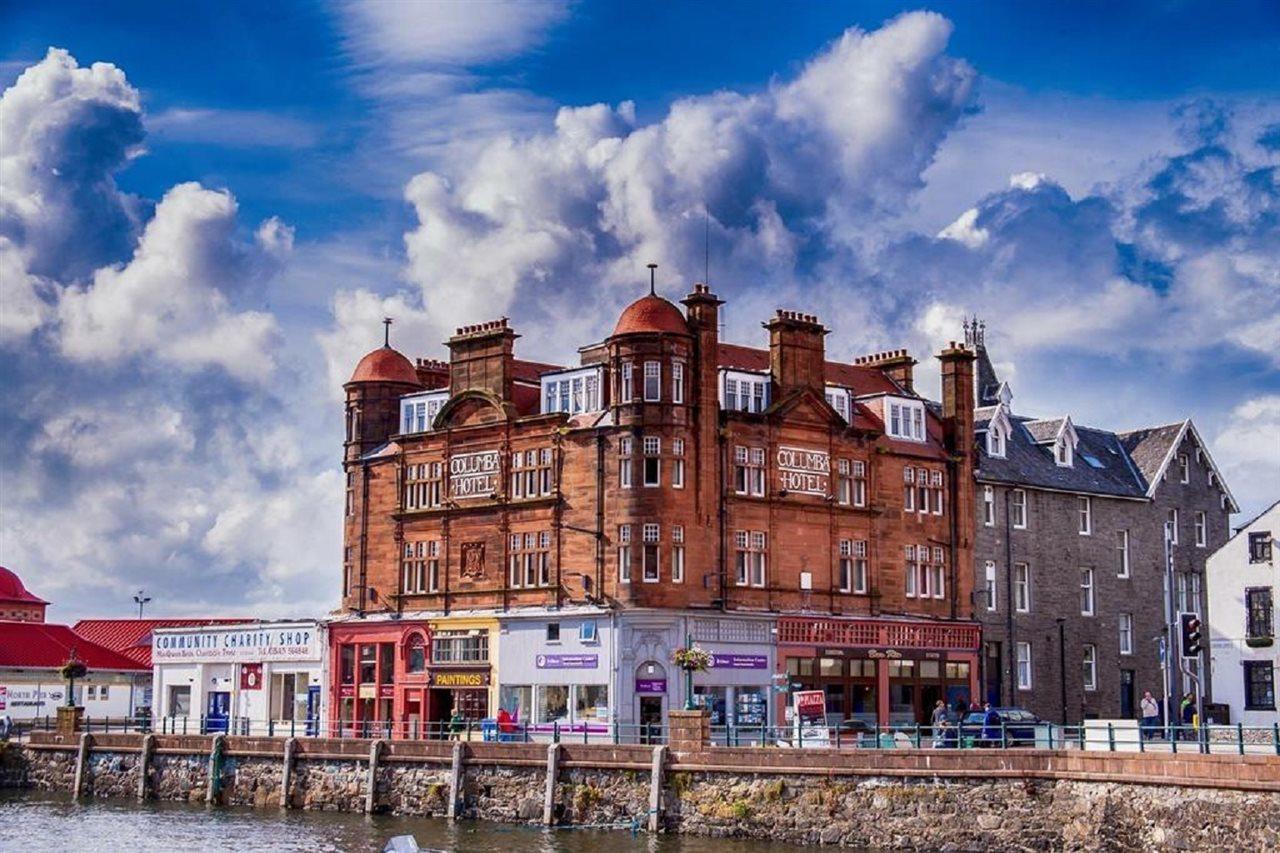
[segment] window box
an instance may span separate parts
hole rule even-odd
[[[1245,640],[1246,647],[1255,648],[1264,648],[1274,646],[1274,637],[1251,637]]]

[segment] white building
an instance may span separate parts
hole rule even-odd
[[[327,646],[324,626],[314,620],[254,622],[213,626],[159,629],[152,634],[153,695],[156,730],[164,731],[229,731],[242,734],[306,735],[324,732]]]
[[[1280,647],[1275,643],[1279,627],[1274,604],[1279,581],[1275,537],[1280,531],[1280,500],[1253,520],[1238,528],[1236,534],[1207,560],[1206,568],[1209,604],[1208,611],[1213,693],[1215,701],[1230,705],[1231,721],[1250,726],[1270,726],[1277,722],[1276,689],[1277,671],[1280,667]]]

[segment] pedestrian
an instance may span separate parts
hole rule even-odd
[[[1000,740],[1000,718],[998,713],[992,707],[989,703],[985,703],[984,710],[982,739],[986,746],[995,746]]]
[[[13,721],[11,716],[7,712],[0,719],[0,741],[8,741],[13,730]]]
[[[465,727],[465,719],[459,709],[455,709],[449,721],[450,740],[460,740],[462,731]]]
[[[1155,737],[1155,731],[1159,721],[1159,706],[1150,691],[1144,691],[1140,704],[1142,736],[1143,740],[1149,740]]]
[[[1189,692],[1184,695],[1180,705],[1180,715],[1182,724],[1184,728],[1183,739],[1191,740],[1193,736],[1190,730],[1195,721],[1195,703],[1193,694]]]
[[[936,701],[931,717],[931,726],[933,734],[936,736],[941,725],[949,720],[949,713],[944,701],[940,699]]]

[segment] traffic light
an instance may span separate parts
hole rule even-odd
[[[1181,653],[1184,658],[1198,658],[1203,650],[1202,622],[1197,614],[1185,612],[1180,614]]]

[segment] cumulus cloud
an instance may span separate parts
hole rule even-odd
[[[750,95],[726,91],[677,101],[659,123],[637,127],[632,105],[563,108],[557,113],[554,131],[524,136],[498,134],[465,169],[418,174],[405,190],[420,222],[406,237],[409,279],[421,287],[427,312],[444,327],[509,311],[534,320],[590,305],[608,316],[636,287],[646,261],[663,265],[663,277],[686,283],[701,274],[705,243],[709,241],[713,265],[727,292],[750,283],[783,283],[791,293],[798,287],[822,288],[848,271],[827,262],[879,238],[875,221],[908,202],[941,141],[973,104],[974,70],[944,53],[952,25],[937,14],[915,13],[899,17],[872,33],[852,28],[812,60],[796,77]]]
[[[1224,476],[1247,516],[1251,509],[1259,510],[1278,499],[1276,484],[1280,482],[1280,394],[1268,394],[1246,400],[1235,407],[1213,441],[1216,461],[1222,467]]]
[[[0,98],[0,137],[5,141],[0,156],[0,235],[25,249],[29,273],[61,280],[83,277],[98,266],[126,255],[140,221],[142,203],[118,190],[113,175],[140,150],[144,135],[139,93],[128,82],[122,70],[106,62],[82,68],[66,50],[51,48],[44,60],[24,71]]]
[[[342,385],[348,381],[357,362],[364,355],[382,344],[383,318],[393,318],[392,345],[413,357],[423,355],[438,356],[444,354],[436,348],[444,340],[438,323],[432,321],[412,294],[399,293],[384,297],[370,291],[362,290],[338,292],[333,299],[333,327],[317,336],[325,358],[330,399],[342,400]]]
[[[254,281],[263,269],[269,270],[293,246],[291,233],[276,221],[264,225],[254,246],[242,246],[235,240],[236,204],[230,193],[208,190],[193,182],[172,187],[159,204],[128,264],[98,269],[90,286],[72,286],[63,295],[59,309],[62,325],[61,344],[64,353],[77,360],[115,360],[147,351],[186,369],[215,365],[242,379],[261,381],[269,376],[274,366],[271,348],[275,331],[275,319],[265,312],[233,310],[227,292]]]

